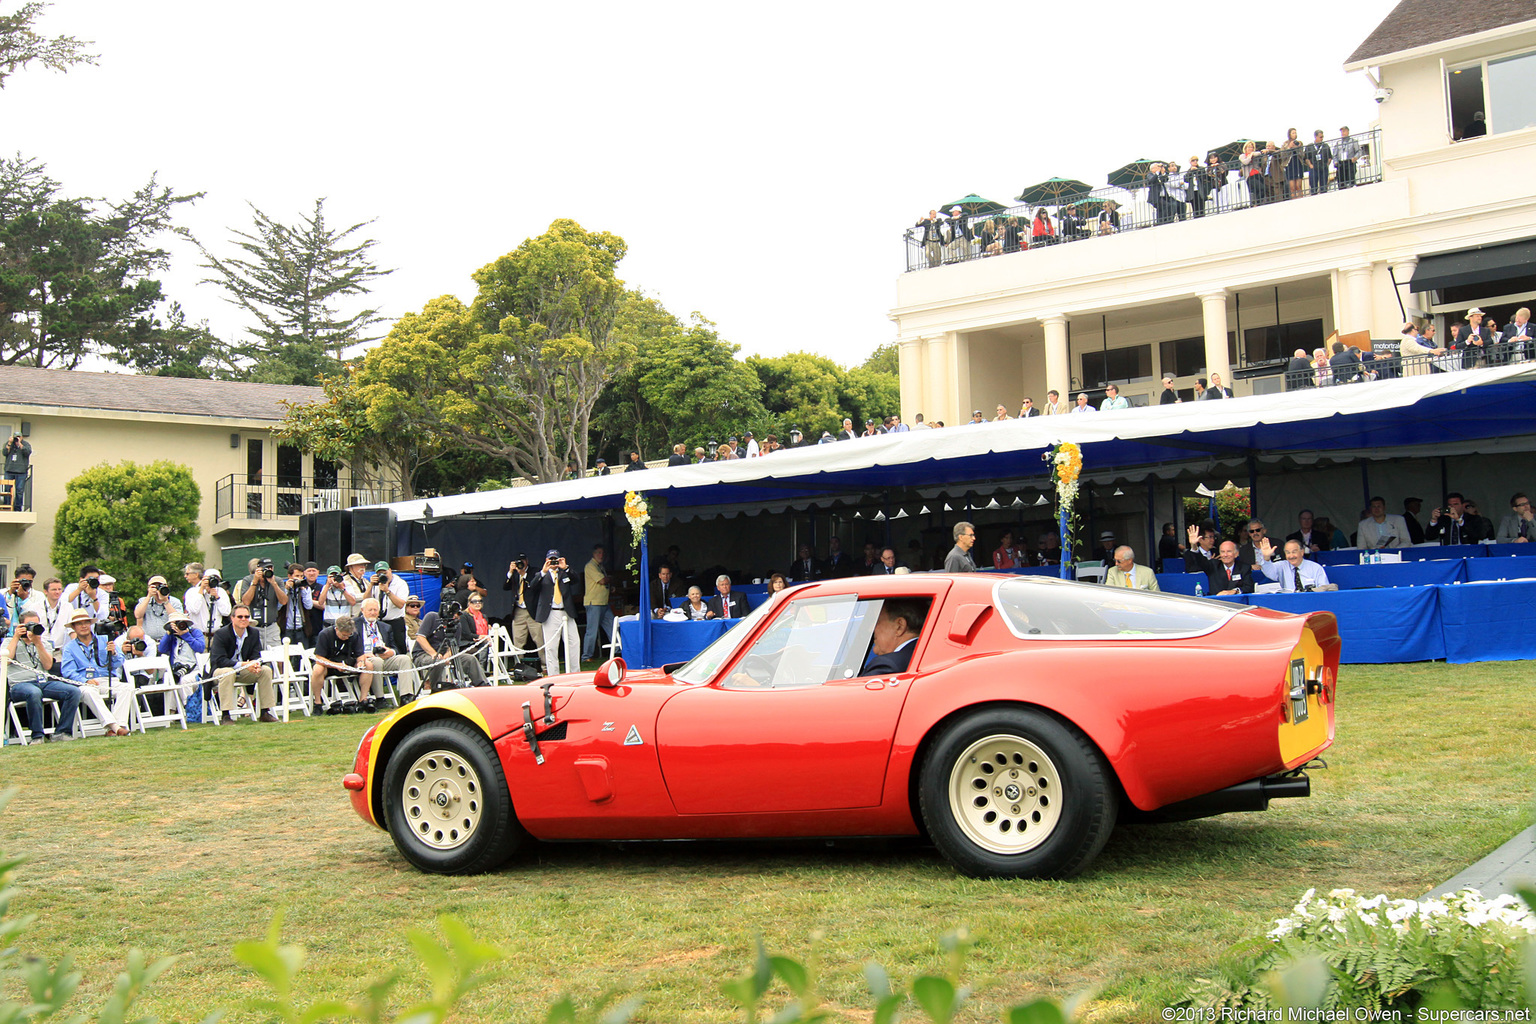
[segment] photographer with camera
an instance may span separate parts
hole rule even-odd
[[[251,624],[257,631],[264,649],[280,647],[283,615],[289,600],[287,589],[274,582],[275,566],[271,558],[262,558],[253,572],[249,584],[240,596],[241,603],[247,606],[251,613]]]
[[[185,612],[181,601],[171,595],[171,589],[163,575],[154,575],[148,579],[146,596],[137,603],[134,613],[137,624],[151,642],[157,644],[164,635],[166,624],[172,615],[180,615]]]
[[[28,473],[32,449],[30,443],[19,434],[13,434],[4,447],[4,471],[6,479],[11,483],[12,511],[22,511],[24,507],[23,491]]]
[[[10,691],[9,700],[25,702],[32,741],[72,740],[73,725],[81,697],[79,688],[50,678],[45,674],[53,670],[55,660],[46,638],[46,631],[36,610],[28,607],[19,613],[17,631],[5,642],[4,653],[11,663],[6,674]],[[45,698],[58,701],[60,716],[53,736],[45,736],[43,705]]]
[[[41,595],[33,590],[37,571],[29,564],[23,563],[17,569],[5,594],[4,607],[4,618],[7,623],[19,623],[21,613],[29,604],[34,606],[42,601]]]
[[[575,610],[579,602],[578,586],[566,560],[557,549],[551,549],[547,553],[540,572],[538,605],[535,617],[541,624],[545,635],[544,662],[546,674],[556,674],[559,670],[561,641],[564,640],[566,671],[571,672],[579,670],[579,641],[575,619]]]
[[[346,577],[339,565],[330,565],[318,596],[322,614],[322,629],[333,625],[342,615],[351,615],[351,603],[348,599],[344,581]]]
[[[1489,521],[1467,509],[1467,502],[1460,492],[1451,492],[1446,497],[1443,507],[1432,510],[1429,523],[1424,530],[1425,541],[1437,540],[1441,545],[1473,544],[1494,539],[1494,532]]]
[[[313,607],[313,596],[305,575],[305,567],[297,563],[290,563],[287,567],[287,578],[284,585],[287,600],[282,613],[281,638],[301,647],[307,646],[311,631],[310,627],[311,619],[310,612]]]
[[[123,660],[145,656],[150,648],[155,646],[155,641],[150,640],[143,628],[135,625],[128,627],[110,641],[113,649]],[[98,633],[106,626],[97,626]]]
[[[361,667],[368,669],[359,679],[359,688],[364,697],[364,711],[372,712],[376,696],[385,694],[382,678],[384,674],[394,675],[400,694],[414,694],[420,690],[419,677],[411,658],[391,643],[390,631],[385,621],[380,618],[380,606],[377,599],[370,598],[361,603],[362,619],[355,625],[361,640],[365,661]]]
[[[371,596],[375,596],[373,579],[368,575],[368,564],[366,559],[361,553],[354,553],[348,556],[346,564],[346,574],[343,580],[345,594],[351,613],[358,613],[361,602]]]
[[[108,595],[100,586],[101,572],[95,564],[87,564],[81,569],[78,581],[65,588],[62,599],[71,609],[82,609],[91,612],[93,622],[104,621],[108,615]]]
[[[444,603],[442,612],[428,612],[421,620],[412,648],[412,660],[419,674],[424,674],[426,682],[433,692],[446,688],[446,676],[450,660],[458,673],[469,679],[472,685],[479,686],[485,683],[484,670],[472,654],[451,654],[461,614],[457,602]]]
[[[197,672],[197,655],[206,651],[206,639],[189,614],[173,615],[167,623],[165,632],[158,644],[157,653],[168,658],[171,665],[173,678],[179,683],[187,676],[195,677]],[[191,695],[192,688],[190,682],[182,691],[183,699]]]
[[[233,602],[217,570],[209,569],[205,572],[203,564],[195,561],[184,567],[184,574],[188,587],[183,596],[183,609],[206,639],[223,626],[231,611]]]
[[[121,679],[122,656],[115,650],[104,632],[108,624],[97,627],[88,609],[78,608],[71,613],[68,624],[71,635],[66,643],[61,674],[80,689],[80,699],[103,724],[107,735],[125,736],[133,704],[133,685]]]
[[[540,575],[530,572],[526,554],[520,554],[510,563],[502,589],[514,593],[514,604],[511,633],[514,646],[521,651],[543,651],[544,637],[541,624],[534,618],[534,612],[537,608]]]

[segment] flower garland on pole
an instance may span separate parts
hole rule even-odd
[[[633,574],[637,570],[645,535],[645,530],[651,521],[650,507],[642,492],[630,491],[625,494],[624,513],[632,532],[632,552],[628,567]]]
[[[1080,523],[1074,505],[1078,493],[1082,464],[1082,454],[1079,446],[1071,442],[1062,442],[1047,451],[1042,457],[1050,466],[1051,478],[1057,501],[1057,514],[1061,545],[1060,578],[1071,579],[1073,539]]]

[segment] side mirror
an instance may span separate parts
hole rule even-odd
[[[627,666],[622,658],[614,657],[607,661],[597,669],[594,678],[594,685],[599,688],[610,689],[617,688],[625,678]]]

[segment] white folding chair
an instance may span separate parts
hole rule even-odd
[[[7,714],[4,725],[0,727],[7,736],[6,742],[10,742],[12,737],[20,745],[28,745],[31,741],[30,726],[22,720],[21,714],[26,705],[24,700],[11,700],[7,680],[11,661],[0,655],[0,691],[7,695]],[[49,698],[43,698],[44,733],[45,737],[52,734],[56,727],[61,712],[56,700]],[[54,724],[51,727],[48,723],[50,716]]]
[[[185,709],[182,697],[182,684],[175,679],[169,657],[162,655],[126,659],[122,669],[125,680],[133,683],[138,675],[145,675],[149,681],[143,684],[135,683],[133,708],[130,714],[129,728],[145,733],[147,727],[168,727],[175,722],[186,731]],[[162,694],[163,703],[162,712],[155,713],[149,698],[153,694]]]
[[[263,649],[257,659],[271,670],[276,705],[270,709],[285,722],[290,721],[291,698],[290,694],[297,682],[294,678],[294,671],[291,660],[291,643],[285,639],[280,647]],[[307,706],[302,698],[302,689],[307,689],[307,676],[300,691],[299,705],[307,710]]]
[[[509,685],[513,684],[512,668],[519,658],[509,633],[501,623],[492,623],[488,637],[488,682],[492,685]]]

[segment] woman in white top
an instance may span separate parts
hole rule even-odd
[[[683,607],[690,620],[704,620],[708,613],[708,608],[702,598],[702,590],[697,586],[689,587],[687,602]]]

